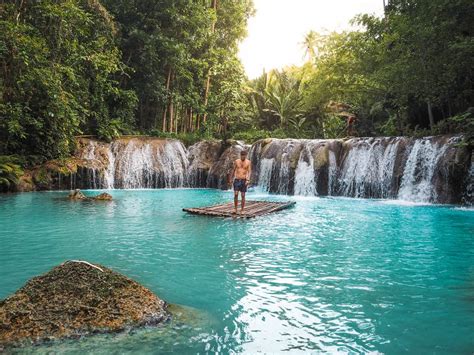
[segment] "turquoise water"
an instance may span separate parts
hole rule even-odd
[[[106,265],[135,279],[151,289],[168,302],[191,307],[198,316],[157,329],[147,329],[128,334],[95,337],[35,348],[37,352],[152,353],[258,352],[291,353],[325,352],[450,353],[472,353],[474,349],[474,211],[450,206],[404,205],[397,202],[336,198],[307,198],[264,196],[250,193],[249,198],[290,199],[298,201],[293,209],[247,221],[212,218],[188,215],[182,212],[183,207],[200,206],[231,200],[229,192],[210,190],[130,190],[111,192],[115,200],[111,202],[71,202],[65,199],[66,192],[30,193],[0,196],[0,298],[5,298],[31,278],[68,259],[81,259]]]

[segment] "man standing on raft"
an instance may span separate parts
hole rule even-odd
[[[234,213],[237,214],[238,204],[238,199],[239,191],[241,194],[241,213],[243,212],[245,205],[245,196],[250,179],[251,173],[251,162],[247,158],[248,152],[244,150],[240,154],[240,159],[237,159],[234,163],[232,175],[234,180],[233,179],[234,199]]]

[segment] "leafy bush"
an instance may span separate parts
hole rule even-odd
[[[261,130],[256,130],[252,131],[245,131],[234,133],[232,137],[234,139],[243,141],[247,143],[253,143],[258,140],[271,137],[271,131]]]
[[[280,128],[272,131],[266,130],[259,130],[247,131],[237,132],[232,135],[232,138],[236,140],[241,140],[249,144],[251,144],[261,139],[270,138],[281,138],[281,139],[290,137],[292,135]]]
[[[0,191],[6,191],[10,190],[14,185],[18,183],[20,176],[23,175],[23,171],[20,165],[19,166],[19,161],[17,157],[13,156],[0,156]]]

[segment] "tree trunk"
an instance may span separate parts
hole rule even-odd
[[[430,130],[433,131],[434,127],[434,117],[432,107],[431,101],[429,100],[427,100],[427,106],[429,118],[430,126]]]
[[[206,83],[204,98],[204,109],[207,110],[208,100],[209,93],[211,80],[211,71],[209,70]],[[207,117],[207,111],[205,111],[203,115],[203,123],[206,123]]]
[[[205,111],[203,115],[203,123],[205,124],[207,120],[207,109],[209,93],[210,89],[211,79],[211,68],[209,68],[205,85],[204,102],[204,107]],[[217,10],[218,0],[212,0],[211,4],[211,8],[215,11],[217,17]],[[214,33],[217,20],[217,18],[215,22],[214,20],[211,25],[211,33]]]
[[[173,97],[170,97],[169,104],[169,108],[168,108],[170,120],[169,125],[169,132],[172,133],[174,129],[174,121],[173,123],[174,115],[174,104],[172,98]]]
[[[168,107],[165,104],[165,107],[163,111],[162,122],[162,132],[166,132],[167,127],[166,123]],[[169,93],[171,83],[172,69],[173,68],[169,67],[168,72],[167,80],[166,85],[166,90],[169,95]]]
[[[174,133],[176,134],[178,133],[179,117],[179,109],[177,109],[175,110],[174,127]]]
[[[193,110],[194,109],[190,108],[189,117],[188,128],[189,132],[193,132]]]

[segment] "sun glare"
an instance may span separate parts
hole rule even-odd
[[[302,64],[304,53],[301,44],[306,33],[312,29],[318,32],[339,31],[350,28],[349,21],[356,15],[362,13],[372,13],[380,16],[383,11],[383,4],[382,0],[299,0],[255,0],[256,15],[250,19],[248,29],[248,36],[242,43],[240,47],[240,57],[249,78],[254,78],[258,76],[265,70],[293,65]]]

